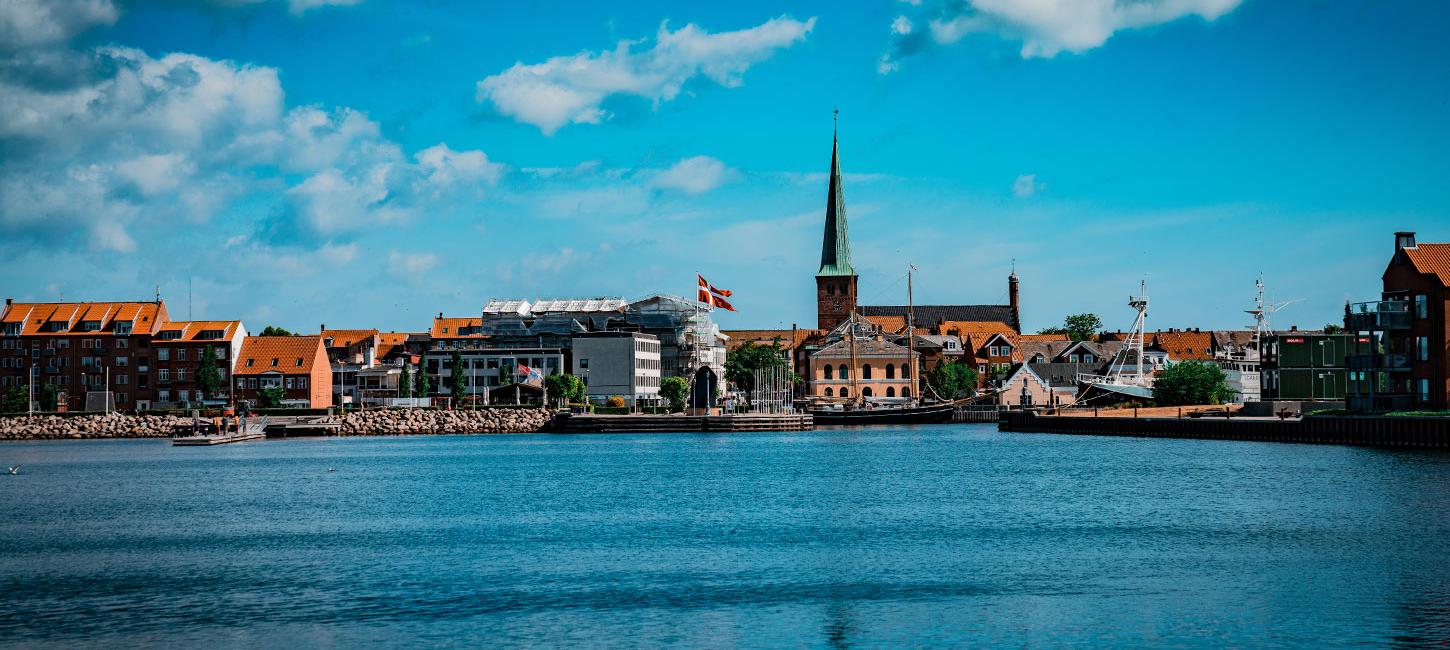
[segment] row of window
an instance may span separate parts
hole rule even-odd
[[[660,354],[660,345],[658,341],[636,339],[635,352]]]
[[[844,364],[834,367],[826,363],[822,368],[821,379],[830,380],[838,378],[844,380],[849,378],[848,366]],[[897,379],[897,366],[893,364],[885,364],[885,379]],[[873,379],[873,369],[871,364],[864,364],[861,368],[861,379]],[[909,378],[908,365],[903,363],[900,367],[900,374],[902,379]]]
[[[895,387],[886,387],[884,397],[898,397]],[[873,388],[867,387],[861,391],[862,397],[869,398],[874,396]],[[838,394],[841,397],[850,397],[850,389],[845,387],[841,387]],[[824,396],[829,397],[838,396],[832,388],[828,387],[824,389]],[[902,388],[900,392],[900,397],[910,397],[910,388]]]
[[[236,377],[236,387],[240,389],[265,389],[285,386],[286,389],[308,389],[308,377],[304,376],[293,377],[288,375],[283,382],[283,378],[275,377]]]

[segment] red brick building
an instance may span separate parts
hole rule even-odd
[[[8,298],[0,318],[0,391],[26,385],[32,373],[38,383],[56,387],[61,406],[71,411],[104,408],[108,394],[112,407],[123,410],[165,408],[201,400],[195,379],[206,345],[214,346],[218,366],[224,379],[230,375],[231,364],[246,330],[240,321],[171,321],[163,301],[137,302],[16,303]]]
[[[1380,301],[1353,304],[1346,307],[1345,329],[1356,336],[1346,363],[1350,373],[1348,407],[1362,411],[1382,411],[1415,409],[1444,410],[1450,407],[1450,379],[1446,376],[1450,363],[1450,332],[1447,328],[1447,306],[1450,302],[1450,243],[1417,243],[1414,232],[1397,232],[1392,257],[1382,276],[1383,289]]]
[[[300,336],[253,336],[245,339],[235,367],[235,392],[237,397],[258,406],[263,391],[276,386],[283,389],[282,407],[325,408],[332,405],[332,373],[323,339],[320,335]]]

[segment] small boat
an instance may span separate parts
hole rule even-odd
[[[934,404],[935,405],[870,408],[818,408],[809,410],[816,425],[864,425],[887,424],[928,424],[949,422],[956,407],[952,403]]]

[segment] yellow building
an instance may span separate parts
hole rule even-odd
[[[813,397],[836,398],[853,398],[859,391],[859,396],[865,398],[900,397],[914,397],[907,348],[886,340],[880,332],[860,332],[855,343],[854,364],[850,340],[842,336],[810,356],[808,392]],[[867,324],[861,323],[862,331],[871,327]]]

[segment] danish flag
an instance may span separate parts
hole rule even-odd
[[[734,295],[728,290],[719,289],[710,284],[702,275],[697,274],[698,284],[698,301],[711,306],[725,309],[734,312],[735,308],[723,298]]]

